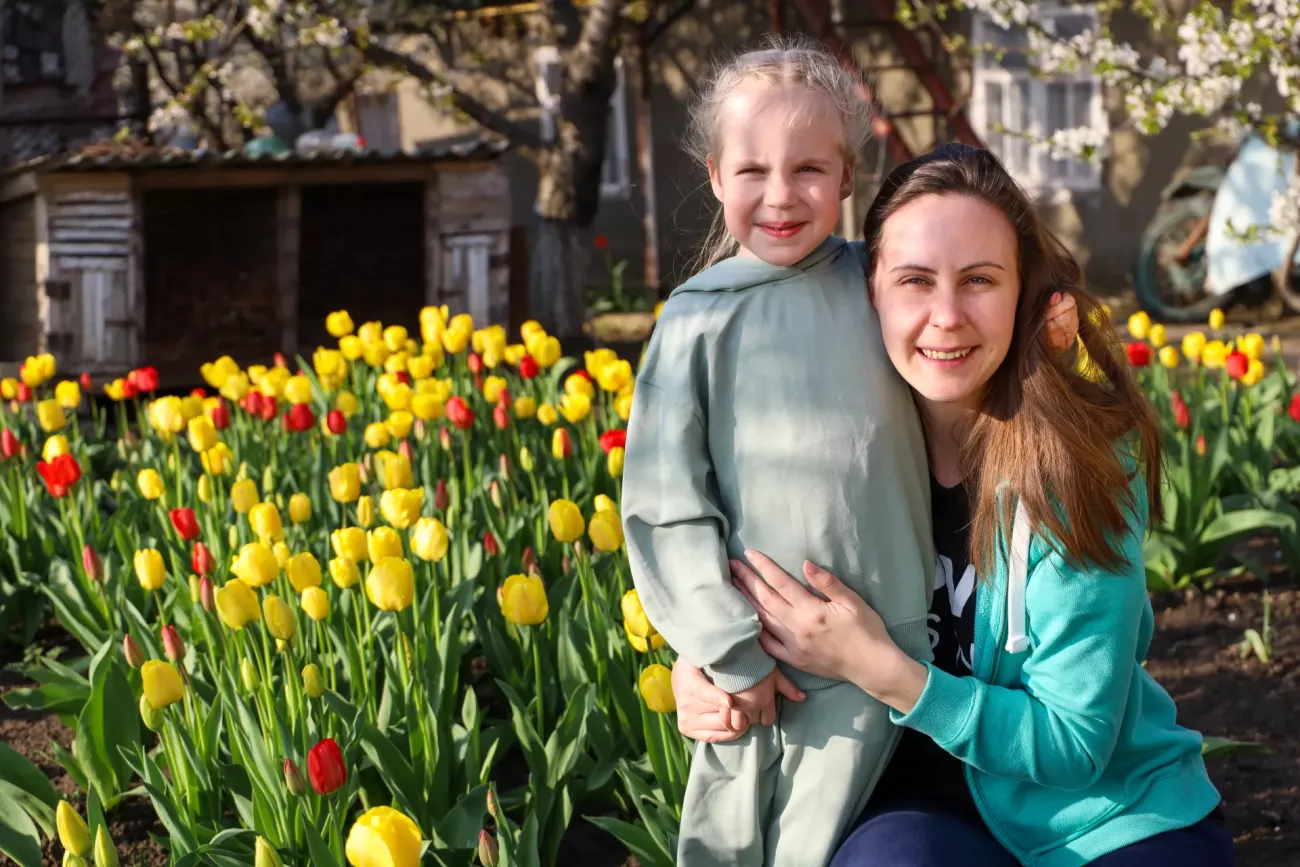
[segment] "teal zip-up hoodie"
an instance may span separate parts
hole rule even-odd
[[[928,466],[923,436],[910,392],[889,361],[867,293],[861,253],[857,247],[833,236],[794,266],[775,266],[754,258],[734,257],[703,271],[675,290],[665,303],[638,374],[626,443],[622,513],[634,582],[651,623],[683,658],[702,668],[719,687],[733,693],[752,687],[772,672],[775,661],[758,645],[759,621],[747,601],[730,583],[728,560],[759,549],[796,577],[806,558],[841,576],[879,612],[899,645],[916,659],[930,659],[927,619],[934,556],[930,530]],[[786,667],[787,675],[805,690],[834,682]]]
[[[1075,569],[1043,538],[1032,535],[1026,515],[1017,508],[1009,549],[1000,546],[995,571],[977,593],[973,676],[957,677],[930,665],[925,691],[909,714],[890,713],[893,720],[927,735],[963,762],[971,793],[992,834],[1022,863],[1034,867],[1077,867],[1124,846],[1167,831],[1191,826],[1209,814],[1220,800],[1203,764],[1201,734],[1176,725],[1174,701],[1143,667],[1155,621],[1146,586],[1143,550],[1147,511],[1146,484],[1129,459],[1134,476],[1130,489],[1135,505],[1121,547],[1126,566],[1114,573]]]

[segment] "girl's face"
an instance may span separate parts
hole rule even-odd
[[[838,203],[850,193],[854,166],[842,154],[841,133],[829,101],[801,88],[790,88],[754,81],[741,84],[727,97],[720,109],[719,127],[720,155],[709,160],[710,181],[715,195],[723,206],[726,227],[745,253],[775,265],[794,265],[833,233],[840,216]]]
[[[910,202],[887,219],[883,227],[874,271],[873,296],[890,360],[924,402],[977,410],[986,385],[1007,355],[1013,335],[1020,288],[1017,242],[1012,225],[1000,210],[974,197],[928,195]]]

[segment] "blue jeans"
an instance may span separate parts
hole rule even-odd
[[[968,867],[1018,867],[1018,861],[1002,847],[983,824],[918,804],[914,805],[892,805],[866,813],[857,828],[840,847],[831,863],[831,867]],[[1117,850],[1091,862],[1094,867],[1230,867],[1234,864],[1232,837],[1219,817],[1213,815],[1190,827],[1160,834]]]

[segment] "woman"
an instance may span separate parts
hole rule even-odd
[[[888,706],[904,735],[865,812],[831,863],[836,867],[915,867],[1044,865],[1224,867],[1233,863],[1232,845],[1200,754],[1200,734],[1176,726],[1173,701],[1141,666],[1153,628],[1141,550],[1149,517],[1159,516],[1160,449],[1158,425],[1130,373],[1109,349],[1115,335],[1085,291],[1079,266],[1035,214],[1024,194],[990,153],[961,145],[946,145],[893,171],[873,205],[866,224],[871,289],[890,359],[911,387],[920,408],[931,470],[938,571],[930,617],[934,664],[916,663],[892,643],[877,615],[834,576],[809,563],[803,569],[812,593],[757,551],[732,564],[735,582],[763,623],[762,645],[772,656],[813,674],[850,681]],[[679,660],[673,674],[681,731],[696,740],[723,741],[739,736],[750,722],[696,669]],[[1056,360],[1042,333],[1043,312],[1054,291],[1072,292],[1082,306],[1080,339],[1100,373],[1084,378]]]

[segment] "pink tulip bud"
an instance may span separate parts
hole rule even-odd
[[[480,864],[484,867],[497,867],[499,860],[499,846],[495,837],[485,829],[480,831],[477,853]]]
[[[531,574],[537,571],[536,556],[531,546],[526,546],[521,557],[521,565],[525,574]]]
[[[502,476],[507,479],[511,479],[511,465],[508,457],[504,453],[499,455],[499,471]]]
[[[496,508],[501,509],[503,500],[498,482],[494,479],[490,484],[490,499],[492,503]]]
[[[444,512],[447,510],[450,501],[445,480],[441,479],[436,483],[434,503],[437,509]]]
[[[498,820],[497,804],[493,788],[489,788],[486,797],[486,808],[488,813],[494,820]]]
[[[286,758],[284,761],[282,770],[286,785],[290,793],[295,796],[300,796],[306,791],[306,785],[301,773],[292,759]]]
[[[173,624],[167,624],[162,629],[162,638],[166,656],[172,663],[177,663],[184,657],[185,649],[184,642]]]
[[[412,450],[409,441],[405,439],[400,441],[397,452],[409,460],[412,460]]]
[[[439,438],[441,447],[445,450],[451,450],[451,442],[449,429],[445,426],[440,428]]]
[[[134,668],[139,668],[146,660],[143,650],[142,650],[129,633],[124,637],[123,648],[124,656],[129,665]]]
[[[204,610],[209,613],[213,612],[215,608],[214,587],[212,582],[206,575],[200,579],[200,603]]]
[[[103,567],[101,559],[97,553],[91,546],[87,544],[83,548],[82,557],[83,563],[83,567],[88,578],[97,582],[103,580]]]

